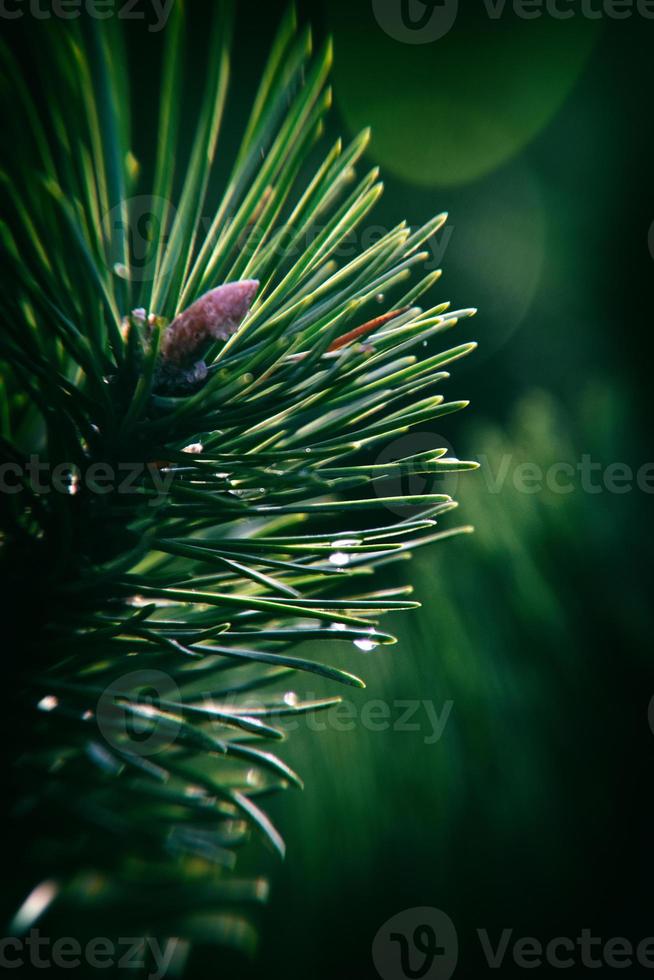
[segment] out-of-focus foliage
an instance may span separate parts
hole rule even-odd
[[[647,730],[648,687],[638,688],[648,669],[645,636],[650,618],[648,539],[639,535],[653,498],[636,483],[642,466],[631,398],[603,381],[585,383],[573,412],[542,390],[522,396],[506,429],[491,422],[473,425],[468,438],[481,449],[481,470],[457,489],[477,531],[463,549],[458,541],[419,556],[416,594],[424,604],[418,619],[399,626],[400,646],[391,654],[377,651],[368,689],[349,698],[350,713],[336,707],[325,714],[318,748],[308,736],[293,740],[293,764],[317,768],[319,790],[308,787],[304,808],[292,807],[296,860],[286,868],[281,901],[291,903],[305,873],[322,880],[321,917],[310,918],[299,942],[298,957],[309,956],[326,929],[341,930],[341,956],[349,949],[357,967],[368,959],[370,941],[385,917],[407,906],[425,904],[445,908],[458,922],[515,923],[532,913],[569,916],[574,891],[558,896],[554,883],[562,875],[579,888],[585,859],[610,834],[616,806],[631,779],[629,759],[616,772],[603,763],[624,726]],[[278,918],[263,950],[273,963],[291,937]],[[614,493],[612,465],[617,458],[633,472],[629,491]],[[587,822],[583,839],[573,832],[571,798]],[[530,895],[532,880],[552,881],[552,895]],[[346,935],[343,924],[356,909],[357,935]],[[320,832],[324,819],[338,825],[337,840]],[[327,977],[339,958],[334,953],[316,975]],[[527,892],[523,908],[515,909],[515,887]],[[584,477],[580,444],[593,467]],[[589,725],[595,714],[602,719],[601,737]],[[341,862],[349,867],[348,883],[342,879]],[[626,717],[624,703],[634,702]]]

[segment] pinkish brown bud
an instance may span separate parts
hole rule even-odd
[[[243,280],[219,286],[207,292],[176,317],[164,332],[161,342],[161,358],[166,365],[184,368],[199,360],[210,343],[215,340],[226,340],[235,332],[248,312],[259,286],[258,280]]]

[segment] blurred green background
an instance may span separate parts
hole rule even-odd
[[[635,942],[652,933],[650,811],[646,804],[654,745],[647,708],[654,691],[651,661],[651,519],[654,497],[636,485],[638,468],[654,459],[650,436],[651,368],[649,297],[652,267],[647,235],[653,218],[650,101],[654,23],[640,18],[519,19],[508,8],[499,20],[489,19],[482,3],[467,6],[444,38],[422,45],[404,44],[381,30],[370,2],[301,4],[320,32],[335,34],[334,130],[350,135],[369,122],[374,127],[369,162],[381,164],[387,190],[371,221],[387,228],[405,216],[414,225],[445,209],[451,218],[434,245],[434,265],[446,270],[435,291],[458,306],[478,305],[479,317],[458,327],[454,343],[477,338],[480,351],[455,369],[447,393],[472,399],[471,409],[415,436],[417,449],[450,444],[461,458],[480,458],[483,469],[458,480],[459,511],[447,523],[475,524],[476,533],[435,544],[417,557],[415,566],[389,569],[389,583],[414,579],[422,610],[392,622],[401,644],[383,652],[340,651],[333,661],[356,666],[369,685],[328,720],[326,731],[297,734],[288,742],[287,759],[306,777],[306,791],[276,801],[274,815],[290,843],[285,865],[272,869],[272,903],[262,918],[260,955],[252,968],[235,959],[236,975],[267,973],[306,978],[376,978],[370,946],[384,920],[403,909],[426,905],[445,910],[459,930],[459,977],[485,975],[474,930],[514,928],[514,936],[577,937],[584,927],[607,939],[623,935]],[[271,4],[241,29],[241,56],[250,68],[263,51],[281,5]],[[633,468],[632,489],[610,492],[602,481],[613,462]],[[405,703],[429,701],[444,727],[438,739],[424,705],[402,724]],[[525,462],[543,470],[542,488],[535,487]],[[588,479],[576,469],[586,456],[594,467]],[[573,479],[552,467],[563,462],[576,467]],[[507,962],[501,976],[523,973]],[[557,477],[572,490],[557,493]]]

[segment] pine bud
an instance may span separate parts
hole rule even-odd
[[[165,331],[161,341],[161,358],[165,364],[183,368],[191,366],[200,359],[212,341],[228,339],[237,329],[249,310],[254,297],[259,287],[259,282],[255,280],[244,280],[219,286],[206,293],[175,318]]]

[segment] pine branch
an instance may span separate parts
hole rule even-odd
[[[419,272],[428,254],[420,250],[446,219],[441,214],[415,232],[402,223],[349,262],[338,264],[339,247],[363,224],[383,190],[376,169],[352,183],[370,134],[330,147],[313,177],[304,174],[329,104],[330,45],[313,54],[309,31],[298,29],[292,10],[281,26],[220,202],[211,205],[209,179],[219,143],[228,89],[232,17],[228,6],[219,3],[209,42],[208,68],[194,139],[186,156],[179,138],[184,61],[184,9],[178,2],[165,34],[156,160],[152,177],[151,236],[139,257],[139,202],[149,187],[131,149],[128,78],[119,24],[55,23],[38,51],[39,70],[48,80],[45,106],[35,103],[13,54],[2,48],[3,91],[21,103],[21,118],[11,113],[6,132],[17,152],[1,186],[8,221],[1,226],[11,286],[2,292],[1,456],[19,492],[2,495],[0,551],[5,584],[3,613],[21,636],[6,727],[21,739],[15,759],[23,831],[40,841],[25,879],[56,881],[51,898],[68,909],[86,901],[80,869],[96,869],[96,906],[141,915],[138,895],[148,893],[148,930],[175,930],[170,898],[148,886],[157,876],[178,891],[174,911],[219,910],[234,903],[233,852],[251,828],[281,854],[285,844],[257,800],[301,780],[266,746],[284,739],[280,718],[330,707],[335,699],[305,702],[280,686],[308,672],[361,688],[361,678],[297,651],[303,640],[370,648],[395,642],[378,624],[381,614],[418,605],[374,584],[375,569],[407,557],[414,549],[469,528],[436,529],[439,519],[456,505],[446,494],[382,496],[377,485],[383,478],[473,469],[438,449],[387,463],[371,463],[369,453],[404,432],[465,406],[433,392],[450,376],[442,369],[474,349],[470,342],[422,358],[424,344],[475,311],[416,304],[435,284],[440,274]],[[34,488],[33,457],[61,483],[46,493]],[[388,521],[388,506],[415,506],[416,517]],[[256,884],[239,896],[260,900],[264,892]],[[179,175],[183,178],[176,206],[169,204]]]

